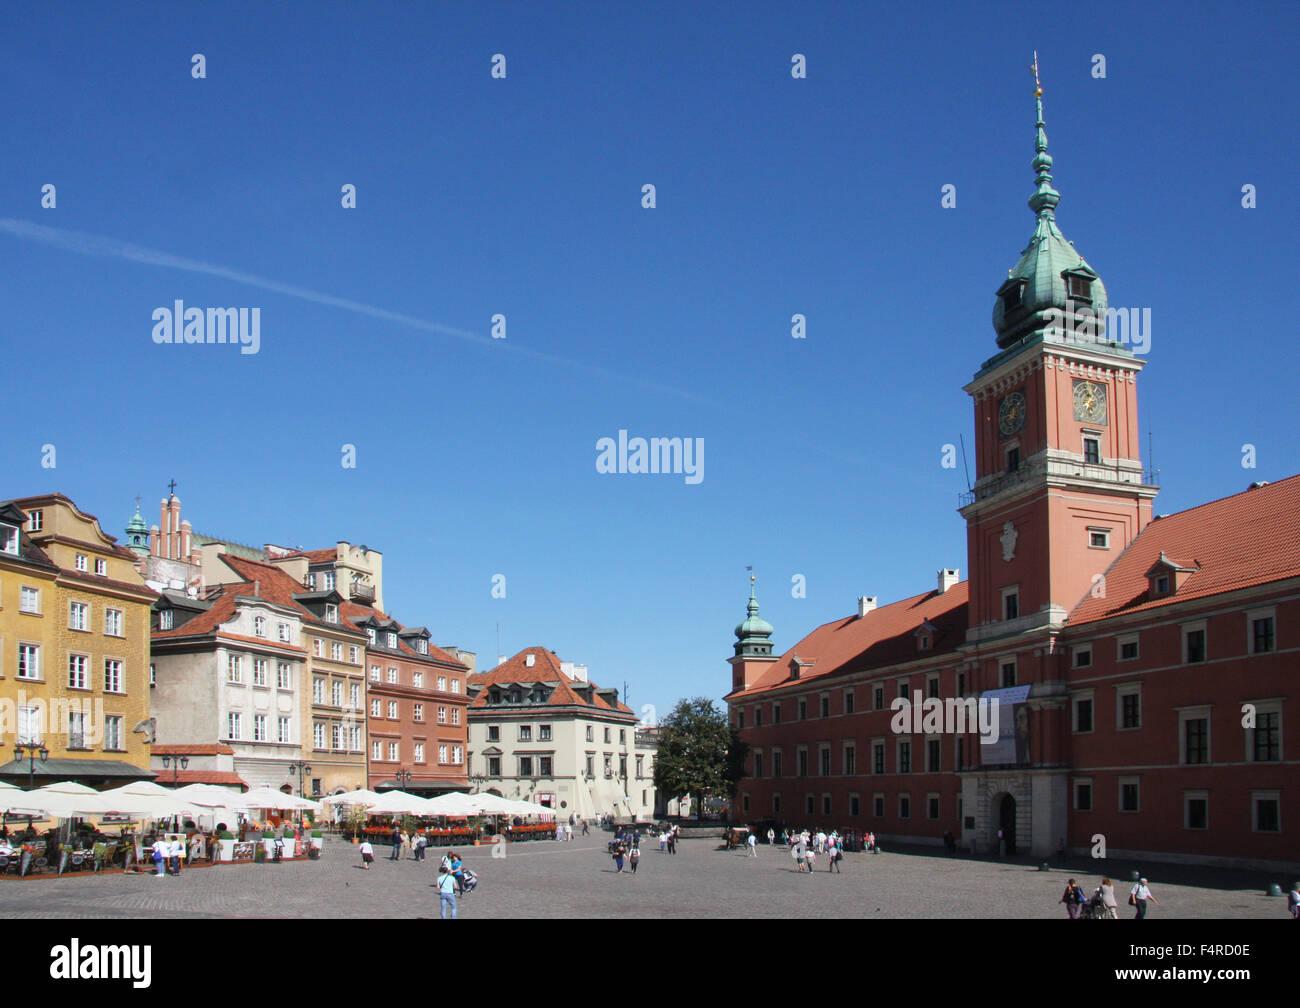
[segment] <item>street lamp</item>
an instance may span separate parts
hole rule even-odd
[[[50,750],[42,744],[30,743],[25,745],[20,742],[15,745],[15,762],[21,762],[25,755],[29,760],[29,790],[34,789],[34,767],[37,755],[43,764],[48,758]],[[33,817],[28,815],[28,831],[32,828]]]
[[[311,766],[304,761],[295,761],[288,764],[288,769],[291,775],[297,772],[299,785],[299,793],[300,797],[306,797],[303,783],[304,776],[311,773]]]
[[[170,766],[173,770],[173,787],[175,788],[178,784],[178,774],[180,770],[188,768],[188,757],[163,755],[161,758],[165,769]]]
[[[412,772],[400,768],[394,775],[400,790],[400,788],[405,784],[409,783],[412,778]]]

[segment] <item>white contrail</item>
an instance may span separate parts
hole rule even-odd
[[[598,377],[635,384],[656,393],[678,397],[730,412],[728,407],[692,393],[610,371],[595,365],[534,349],[506,340],[497,340],[469,331],[436,323],[373,305],[258,276],[227,267],[200,261],[98,235],[46,226],[9,218],[0,218],[0,233],[86,256],[117,259],[212,276],[321,305],[338,308],[385,321],[483,346],[501,346],[510,351],[543,361],[585,371]]]

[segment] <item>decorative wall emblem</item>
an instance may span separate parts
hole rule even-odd
[[[1012,522],[1009,520],[1004,523],[1002,534],[1000,538],[1003,553],[1002,557],[1005,562],[1009,562],[1014,559],[1016,543],[1018,538],[1018,533]]]

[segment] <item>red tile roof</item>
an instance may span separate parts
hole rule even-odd
[[[282,555],[282,558],[306,557],[310,563],[318,563],[334,561],[337,559],[337,547],[325,549],[308,551],[302,550],[290,551]]]
[[[576,706],[631,715],[632,710],[620,702],[611,703],[597,691],[599,687],[595,684],[574,679],[563,672],[560,661],[552,651],[541,647],[529,647],[491,670],[470,676],[469,685],[482,687],[520,683],[557,683],[545,706]],[[477,697],[469,704],[470,710],[488,707],[488,691],[482,688]],[[578,691],[590,686],[591,702],[588,702]],[[534,664],[530,667],[526,663],[528,654],[534,655]]]
[[[1300,474],[1153,520],[1127,547],[1104,574],[1104,595],[1095,598],[1091,593],[1076,606],[1068,621],[1071,626],[1126,613],[1136,612],[1300,576]],[[1162,554],[1193,570],[1175,594],[1151,599],[1146,575]]]
[[[179,786],[197,783],[240,787],[246,790],[250,787],[237,773],[230,771],[184,770],[176,771],[174,779],[170,769],[159,773],[158,783],[164,786],[170,786],[173,781]]]
[[[730,698],[749,696],[796,683],[803,684],[836,675],[895,665],[949,652],[964,643],[968,620],[969,581],[962,581],[941,594],[935,590],[871,610],[865,617],[851,616],[827,623],[815,629],[786,652],[764,672],[749,689],[729,694]],[[936,628],[931,648],[924,651],[918,650],[915,631],[927,621]],[[798,680],[790,680],[790,664],[796,656],[803,665]]]

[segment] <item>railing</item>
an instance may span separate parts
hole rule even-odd
[[[1065,459],[1054,459],[1023,465],[992,480],[983,481],[972,490],[959,493],[959,507],[963,508],[979,500],[983,500],[1030,480],[1050,476],[1072,477],[1147,486],[1155,486],[1160,471],[1090,463]]]

